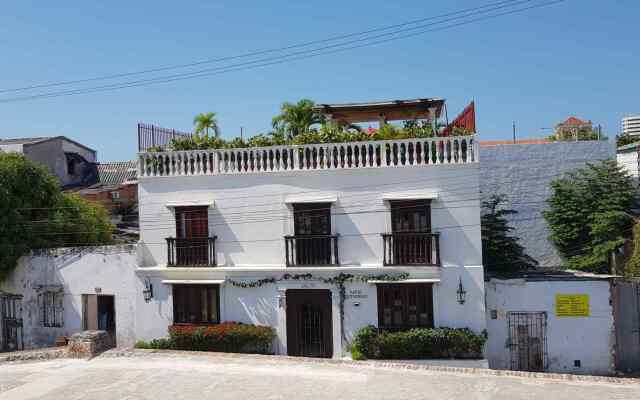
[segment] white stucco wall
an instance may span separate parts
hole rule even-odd
[[[640,175],[639,176],[638,154],[637,150],[634,149],[632,150],[619,151],[617,154],[617,160],[618,164],[622,166],[632,177],[638,179]]]
[[[161,282],[166,279],[213,280],[235,279],[251,281],[267,277],[280,277],[285,273],[312,273],[317,276],[332,277],[342,272],[363,275],[408,272],[413,279],[434,279],[434,321],[436,326],[467,327],[479,333],[485,328],[484,289],[480,234],[478,164],[463,165],[291,172],[258,174],[157,178],[142,178],[139,184],[141,234],[139,284],[149,278],[154,288],[154,299],[147,304],[139,297],[136,327],[137,338],[147,340],[165,336],[173,319],[172,286]],[[440,233],[440,251],[442,267],[383,267],[383,244],[380,234],[392,230],[387,198],[400,198],[408,193],[437,196],[432,202],[432,230]],[[281,282],[254,289],[240,289],[224,283],[221,289],[221,319],[270,325],[278,330],[277,353],[286,354],[286,313],[277,300],[290,288],[332,289],[334,332],[334,356],[339,357],[345,349],[341,340],[337,289],[318,281],[305,282]],[[298,268],[285,267],[284,236],[293,233],[292,207],[286,203],[293,198],[311,201],[333,198],[331,230],[339,235],[340,267]],[[176,236],[173,205],[205,204],[214,203],[209,209],[209,235],[217,235],[216,248],[218,268],[166,267],[166,238]],[[347,343],[357,329],[370,324],[377,325],[378,318],[376,285],[369,283],[347,284],[347,299],[345,303],[344,332]],[[456,293],[461,279],[467,294],[466,304],[458,304]]]
[[[22,309],[25,349],[44,347],[54,345],[56,336],[69,335],[82,330],[82,294],[96,294],[98,289],[101,295],[115,295],[116,337],[118,346],[131,346],[135,338],[135,304],[137,296],[142,298],[141,290],[136,289],[136,246],[106,246],[95,249],[59,249],[52,255],[33,255],[20,258],[17,267],[0,285],[0,290],[11,293],[23,295]],[[42,327],[40,309],[37,302],[38,296],[37,288],[43,285],[62,285],[64,290],[63,305],[63,328]]]
[[[615,140],[600,141],[560,142],[544,144],[517,144],[486,146],[480,146],[480,174],[481,196],[484,201],[496,193],[506,196],[505,206],[515,210],[519,213],[511,216],[511,225],[515,228],[514,235],[520,238],[520,242],[525,248],[527,253],[538,261],[543,267],[557,267],[563,263],[553,244],[548,239],[550,232],[542,214],[546,207],[546,201],[552,194],[550,182],[561,177],[567,172],[585,166],[587,162],[597,162],[606,158],[616,159]]]
[[[286,354],[286,310],[279,306],[279,297],[286,296],[286,289],[329,289],[332,293],[332,308],[334,356],[340,357],[358,329],[368,325],[378,326],[377,286],[373,283],[347,283],[346,288],[346,298],[344,306],[344,326],[345,344],[340,339],[342,334],[339,310],[339,293],[337,287],[318,280],[304,281],[283,281],[256,288],[239,288],[226,283],[221,285],[220,320],[273,326],[278,334],[275,351],[279,354]],[[486,328],[484,301],[484,287],[482,267],[446,267],[439,271],[429,268],[405,268],[393,270],[410,272],[413,277],[438,277],[439,281],[433,285],[434,307],[434,325],[438,327],[469,328],[479,333]],[[168,328],[173,322],[172,284],[162,284],[163,279],[231,279],[250,282],[267,277],[281,277],[284,272],[272,271],[259,271],[245,272],[208,268],[174,268],[169,271],[150,268],[138,270],[138,275],[147,277],[153,286],[154,297],[150,303],[145,303],[141,295],[137,299],[136,339],[148,340],[167,336]],[[314,277],[329,278],[337,275],[341,272],[359,275],[374,275],[381,272],[374,268],[362,268],[336,267],[314,272]],[[467,293],[466,302],[459,305],[456,294],[460,278]],[[142,280],[137,280],[139,287],[136,291],[142,293]],[[309,272],[296,268],[292,273]]]
[[[288,173],[149,178],[141,179],[139,183],[139,197],[141,241],[146,248],[142,262],[147,266],[166,265],[166,237],[175,236],[175,219],[173,209],[167,204],[215,201],[215,205],[209,209],[209,234],[217,236],[216,246],[218,265],[245,267],[284,267],[284,235],[294,233],[291,209],[284,201],[291,196],[322,199],[330,195],[337,198],[332,208],[332,231],[341,235],[339,240],[341,265],[382,266],[382,233],[390,231],[390,215],[387,202],[382,199],[385,194],[414,192],[437,193],[438,197],[432,204],[432,230],[441,233],[440,245],[443,265],[482,265],[478,191],[478,164],[464,165],[292,172]]]
[[[508,326],[507,313],[511,311],[547,312],[547,331],[548,371],[553,372],[593,374],[608,374],[613,372],[613,360],[614,328],[613,311],[610,302],[610,285],[608,280],[576,281],[526,281],[522,279],[502,280],[492,279],[486,286],[487,329],[489,335],[486,352],[490,368],[499,369],[510,369],[510,354],[508,346]],[[557,317],[555,310],[555,294],[585,294],[589,296],[590,317]],[[581,367],[574,367],[574,360],[580,360]],[[497,315],[497,319],[492,319],[492,309]]]

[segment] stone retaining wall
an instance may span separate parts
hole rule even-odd
[[[111,348],[115,347],[115,339],[112,333],[105,331],[91,330],[93,331],[85,331],[77,333],[71,336],[68,346],[68,356],[74,358],[91,358]]]

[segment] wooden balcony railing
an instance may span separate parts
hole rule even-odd
[[[211,267],[216,266],[216,258],[215,243],[216,237],[188,239],[178,238],[166,238],[167,244],[167,266],[190,266]]]
[[[403,265],[440,266],[439,233],[421,232],[395,232],[393,233],[383,233],[383,266]]]
[[[298,236],[285,236],[286,266],[310,266],[339,265],[338,246],[338,239],[339,235],[302,235]]]

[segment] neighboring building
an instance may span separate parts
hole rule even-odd
[[[491,278],[486,283],[486,301],[488,338],[486,353],[490,368],[530,371],[607,375],[618,371],[627,372],[640,371],[640,307],[640,284],[624,281],[612,276],[566,271],[538,271]]]
[[[97,172],[95,164],[97,160],[96,151],[64,136],[57,136],[53,137],[22,138],[10,139],[0,139],[0,150],[7,152],[15,152],[23,154],[29,159],[44,165],[48,168],[51,173],[58,177],[63,188],[68,188],[91,185],[97,181]]]
[[[635,116],[631,116],[623,118],[622,123],[622,135],[636,136],[640,135],[640,115]]]
[[[503,194],[506,198],[505,207],[516,210],[518,214],[511,216],[511,224],[516,230],[512,233],[519,238],[527,253],[538,261],[542,267],[557,267],[562,265],[562,260],[555,247],[548,239],[550,232],[542,214],[546,207],[546,201],[552,194],[550,183],[570,171],[583,167],[589,162],[594,162],[615,157],[615,141],[545,142],[536,142],[529,144],[530,139],[520,139],[517,144],[506,144],[491,142],[480,142],[480,186],[483,200],[487,200],[494,194]]]
[[[593,131],[593,126],[590,120],[586,121],[575,117],[568,117],[564,122],[560,123],[555,126],[555,136],[557,140],[573,140],[575,141],[582,140],[580,135],[589,134]]]
[[[640,176],[639,173],[639,159],[638,154],[640,151],[640,142],[637,142],[622,146],[617,148],[617,162],[637,181]]]
[[[148,288],[154,293],[149,302],[137,301],[136,338],[146,340],[166,336],[168,325],[183,323],[214,323],[227,320],[273,326],[277,332],[276,354],[341,357],[356,330],[370,324],[391,330],[439,326],[469,328],[478,333],[485,328],[484,291],[480,227],[478,147],[473,137],[445,138],[253,148],[140,153],[138,161],[139,204],[141,224],[139,289]],[[330,105],[331,110],[340,110],[340,120],[349,121],[355,118],[350,112],[365,113],[367,108],[360,103],[350,110],[348,105]],[[443,113],[440,101],[422,101],[432,119]],[[343,274],[352,274],[358,281],[346,283],[344,293],[332,281]],[[379,110],[391,103],[371,104],[372,115],[400,116]],[[389,281],[405,274],[401,281]]]
[[[10,351],[54,346],[57,338],[88,329],[100,329],[115,332],[117,346],[132,346],[135,340],[136,300],[143,295],[137,290],[136,278],[137,254],[135,245],[125,245],[90,248],[67,248],[34,253],[20,258],[14,271],[0,283],[0,351]]]
[[[78,194],[87,200],[99,203],[104,206],[112,213],[116,213],[137,202],[137,166],[135,161],[127,161],[125,162],[115,162],[101,163],[97,164],[98,181],[94,184],[84,188],[77,190]]]

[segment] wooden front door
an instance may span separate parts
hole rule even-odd
[[[327,290],[287,290],[286,294],[287,332],[287,343],[288,355],[293,356],[316,357],[331,358],[333,354],[332,329],[332,315],[331,292]]]

